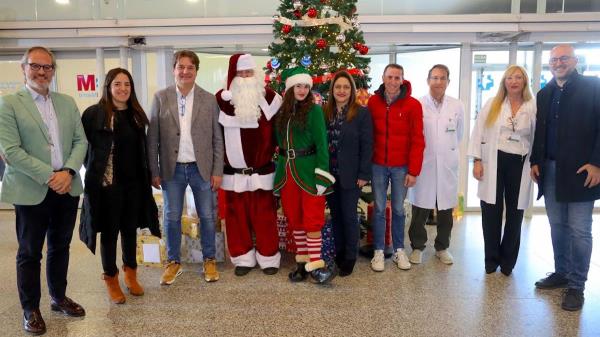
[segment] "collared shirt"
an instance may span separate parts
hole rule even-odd
[[[431,99],[437,112],[440,113],[444,102],[444,99],[445,95],[443,95],[441,99],[439,101],[437,100],[430,94],[429,96]]]
[[[547,159],[555,160],[556,156],[557,141],[558,135],[558,121],[560,102],[563,90],[563,88],[555,85],[552,92],[552,97],[550,107],[550,111],[547,115],[546,132],[546,155],[545,153]]]
[[[53,169],[56,170],[63,168],[63,158],[57,117],[50,95],[45,96],[38,93],[27,85],[26,87],[32,96],[50,137],[50,143],[49,145],[51,157],[51,164]]]
[[[193,145],[191,133],[192,114],[193,112],[194,96],[195,84],[185,97],[176,85],[177,101],[178,113],[180,125],[180,139],[177,160],[177,162],[183,163],[194,162],[196,161]]]

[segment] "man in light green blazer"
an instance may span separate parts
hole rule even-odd
[[[0,193],[0,201],[14,204],[16,216],[16,232],[19,246],[17,256],[17,284],[23,312],[23,327],[25,331],[37,335],[45,333],[46,327],[39,310],[40,294],[40,265],[44,240],[47,239],[47,256],[46,271],[52,310],[76,317],[85,315],[84,309],[66,296],[67,274],[69,258],[69,249],[75,222],[79,197],[82,192],[82,183],[78,172],[86,155],[87,144],[78,109],[73,99],[66,95],[48,91],[57,64],[53,54],[45,47],[32,47],[24,54],[21,65],[27,85],[17,93],[0,98],[0,152],[7,163]]]

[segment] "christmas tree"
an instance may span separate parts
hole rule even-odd
[[[278,9],[279,14],[273,16],[273,27],[274,41],[269,47],[269,52],[272,57],[265,69],[271,88],[279,92],[284,90],[285,84],[280,81],[280,74],[284,69],[299,66],[305,66],[313,76],[313,90],[326,97],[332,75],[340,69],[344,69],[354,76],[357,88],[368,88],[368,75],[370,58],[361,56],[368,54],[369,49],[365,43],[356,12],[356,0],[282,0]]]

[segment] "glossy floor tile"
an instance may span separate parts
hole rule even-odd
[[[507,277],[499,273],[486,275],[483,266],[483,246],[479,213],[471,213],[455,224],[450,250],[456,259],[453,266],[444,265],[435,257],[432,242],[435,235],[435,226],[427,226],[430,242],[424,254],[424,263],[402,272],[388,260],[383,273],[371,272],[368,259],[360,258],[355,273],[348,277],[335,279],[331,285],[323,287],[308,283],[294,284],[288,282],[287,275],[293,264],[292,256],[285,256],[281,271],[276,276],[266,276],[256,268],[244,277],[235,277],[230,262],[219,265],[221,279],[215,283],[204,283],[197,265],[185,265],[184,272],[171,287],[158,285],[162,269],[141,266],[138,274],[147,291],[143,297],[127,296],[127,304],[115,305],[108,301],[101,276],[100,257],[91,254],[75,235],[71,250],[68,295],[86,307],[87,317],[79,319],[66,318],[50,311],[46,286],[42,291],[42,312],[48,328],[47,336],[415,336],[600,336],[600,252],[594,251],[585,295],[586,301],[582,311],[573,313],[560,310],[561,290],[539,291],[532,284],[553,269],[549,229],[545,215],[535,215],[524,223],[519,260],[513,274]],[[22,336],[21,311],[16,290],[15,259],[17,246],[14,231],[14,212],[0,212],[0,336]],[[594,235],[598,237],[600,217],[595,215]]]

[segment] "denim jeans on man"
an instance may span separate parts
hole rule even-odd
[[[400,248],[404,248],[404,229],[405,223],[404,200],[408,189],[404,185],[404,180],[407,173],[407,166],[397,167],[385,166],[373,164],[372,169],[372,187],[375,205],[375,212],[373,226],[374,250],[383,250],[385,247],[385,238],[386,224],[385,213],[387,198],[387,192],[389,184],[391,183],[391,192],[392,220],[391,228],[393,245],[394,251]]]
[[[164,230],[166,233],[167,255],[168,261],[172,261],[181,262],[180,250],[181,248],[181,219],[183,208],[183,203],[187,184],[191,187],[197,212],[200,219],[200,231],[203,259],[215,258],[215,237],[214,192],[211,190],[210,181],[205,181],[199,173],[196,163],[176,163],[173,179],[162,182],[162,186],[164,199]]]
[[[566,276],[569,282],[568,287],[580,290],[584,290],[590,263],[592,248],[592,237],[591,230],[594,201],[578,202],[556,202],[556,161],[546,160],[544,172],[544,193],[546,209],[550,225],[555,264],[555,272]]]

